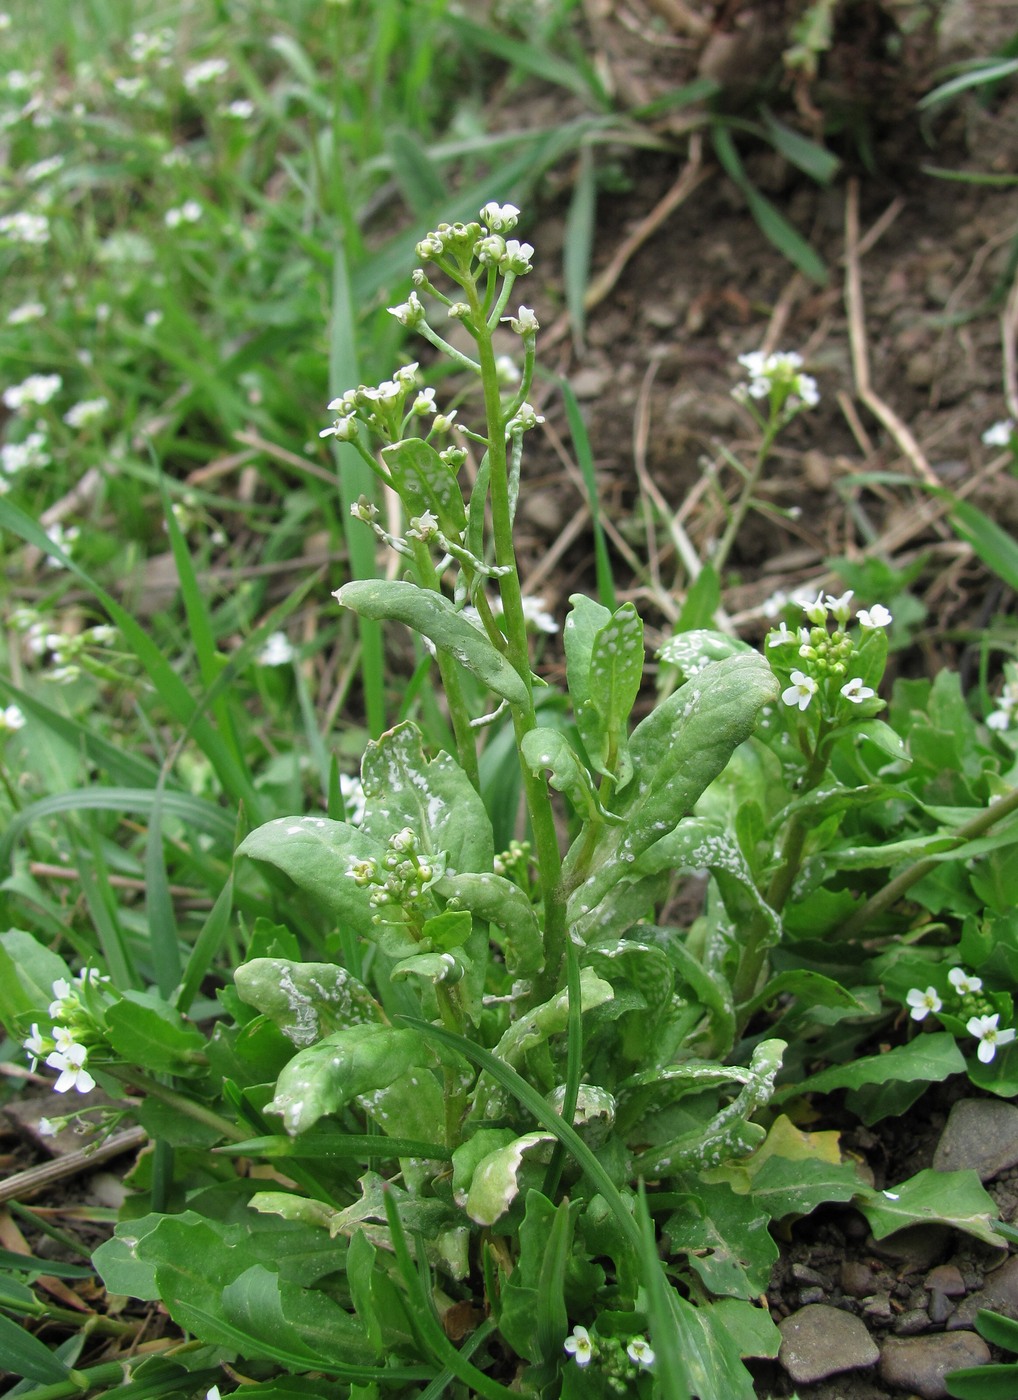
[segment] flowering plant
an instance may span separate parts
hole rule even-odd
[[[1011,1011],[994,949],[1018,947],[1005,877],[992,862],[1011,844],[1013,754],[998,726],[959,722],[957,677],[880,696],[894,618],[880,601],[855,611],[853,587],[789,602],[760,649],[711,627],[681,632],[658,652],[672,685],[641,718],[645,628],[633,602],[611,607],[577,593],[562,626],[567,695],[558,697],[534,674],[531,626],[553,626],[523,598],[514,535],[526,436],[543,420],[532,403],[539,317],[515,295],[535,250],[512,236],[520,211],[492,200],[468,223],[442,224],[419,241],[412,290],[390,313],[468,379],[470,390],[445,409],[416,361],[334,396],[327,428],[342,468],[365,466],[399,506],[384,515],[366,491],[351,513],[396,560],[388,576],[344,582],[334,600],[362,623],[409,627],[420,674],[438,672],[444,746],[406,717],[368,743],[357,778],[333,772],[326,809],[260,821],[239,843],[239,862],[185,961],[155,968],[158,992],[133,989],[128,958],[111,941],[110,981],[16,931],[0,937],[0,1011],[72,1106],[95,1083],[140,1118],[162,1149],[132,1180],[143,1199],[95,1257],[110,1290],[161,1302],[201,1343],[262,1366],[317,1373],[363,1397],[463,1394],[752,1400],[747,1358],[777,1353],[778,1330],[759,1302],[778,1252],[768,1225],[827,1201],[854,1201],[876,1233],[940,1217],[992,1242],[992,1203],[977,1181],[903,1182],[876,1191],[851,1162],[832,1162],[794,1122],[801,1096],[851,1090],[876,1120],[930,1082],[966,1068],[955,1038],[976,1037],[973,1078],[990,1071],[998,1093],[1013,1082]],[[749,355],[744,399],[759,427],[758,473],[779,433],[818,393],[795,355]],[[230,932],[236,890],[242,953],[199,1028],[192,1017],[214,945]],[[491,764],[509,751],[525,813],[520,828],[491,798]],[[706,879],[702,911],[681,928],[669,912],[681,877]],[[959,927],[936,878],[942,871],[987,912]],[[287,636],[267,629],[254,658],[266,669],[295,661]],[[898,1016],[921,1033],[881,1054],[866,1053]],[[515,337],[519,375],[505,373],[500,341]],[[170,1185],[186,1193],[187,1210],[168,1213]]]

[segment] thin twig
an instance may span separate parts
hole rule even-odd
[[[854,177],[848,181],[845,209],[845,292],[855,393],[891,435],[903,456],[910,462],[917,475],[931,485],[940,484],[917,441],[907,426],[887,403],[876,394],[871,385],[861,278],[859,224],[859,181]]]
[[[112,1158],[141,1147],[149,1140],[144,1128],[134,1127],[113,1135],[101,1142],[72,1152],[51,1161],[15,1174],[0,1183],[0,1202],[26,1198],[43,1188],[76,1175]]]

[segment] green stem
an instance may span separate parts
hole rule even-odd
[[[768,923],[758,914],[744,935],[738,970],[732,985],[734,1004],[743,1008],[754,994],[766,960],[770,931]],[[766,903],[778,913],[783,908],[800,867],[808,829],[796,813],[790,819],[783,839],[780,858],[765,895]],[[801,793],[809,792],[822,781],[827,765],[827,722],[821,719],[816,742],[800,788]],[[740,1019],[739,1030],[744,1029],[745,1015]]]
[[[464,698],[461,677],[457,664],[451,656],[439,649],[437,659],[457,746],[457,758],[475,790],[481,789],[475,736],[470,724],[470,713]],[[414,558],[423,587],[440,593],[440,581],[427,543],[417,540],[414,544]]]
[[[135,1086],[144,1093],[159,1100],[196,1121],[212,1128],[229,1140],[236,1142],[244,1141],[248,1134],[222,1115],[145,1075],[127,1066],[103,1066],[104,1072],[125,1083]]]
[[[838,939],[849,939],[859,936],[871,922],[896,903],[916,883],[943,862],[932,859],[923,859],[904,870],[886,884],[847,920],[835,934]],[[959,844],[980,836],[1003,818],[1018,810],[1018,787],[1009,794],[998,799],[983,811],[958,828],[955,835]]]
[[[752,504],[755,491],[774,442],[782,424],[782,419],[768,423],[753,466],[747,475],[743,488],[735,504],[724,534],[711,558],[712,567],[720,574]]]
[[[498,577],[509,659],[527,686],[528,703],[512,706],[515,735],[521,753],[524,736],[538,726],[533,703],[529,648],[514,546],[504,419],[492,338],[483,321],[477,287],[472,281],[465,287],[475,320],[488,435],[489,487],[496,562],[506,572]],[[553,812],[546,784],[520,759],[544,909],[545,968],[537,984],[537,995],[548,996],[560,985],[564,966],[566,942],[565,907],[560,888],[561,856]]]

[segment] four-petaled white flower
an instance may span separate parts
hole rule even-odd
[[[791,685],[783,691],[781,696],[783,703],[789,706],[797,706],[801,711],[805,711],[818,688],[816,680],[799,670],[793,670],[790,675]]]
[[[842,686],[840,692],[846,699],[855,704],[861,703],[865,700],[873,697],[875,693],[873,689],[864,685],[861,677],[854,677]]]
[[[738,361],[749,373],[749,384],[739,386],[733,391],[737,398],[767,399],[776,390],[784,390],[782,402],[794,408],[798,406],[813,407],[819,402],[819,393],[815,379],[801,371],[802,356],[796,352],[776,352],[768,354],[762,351],[753,351],[739,356]]]
[[[569,1336],[564,1341],[564,1351],[573,1356],[578,1366],[584,1367],[589,1364],[593,1356],[593,1343],[588,1331],[584,1326],[576,1325]]]
[[[516,225],[520,212],[517,207],[509,203],[501,205],[494,201],[488,201],[480,211],[480,219],[491,233],[503,234],[511,231]]]
[[[1016,1033],[1013,1028],[998,1029],[999,1012],[992,1015],[974,1016],[969,1019],[966,1025],[967,1032],[976,1037],[980,1042],[977,1051],[978,1060],[988,1065],[993,1059],[997,1048],[1015,1040]]]
[[[626,1348],[627,1354],[633,1363],[644,1368],[649,1368],[654,1364],[655,1354],[649,1343],[642,1336],[637,1335],[630,1340]]]
[[[910,989],[906,996],[906,1001],[911,1009],[911,1018],[918,1022],[924,1019],[929,1012],[937,1013],[941,1009],[942,1003],[940,998],[934,987],[930,986],[924,991],[917,988]]]
[[[37,1023],[32,1023],[29,1036],[21,1043],[31,1059],[31,1068],[34,1073],[39,1059],[48,1054],[53,1043],[51,1039],[41,1034]]]
[[[824,595],[821,590],[814,601],[803,603],[803,609],[808,619],[817,626],[821,627],[825,625],[828,611],[824,599]]]
[[[850,615],[851,601],[854,595],[854,590],[848,590],[838,598],[828,594],[825,600],[827,607],[838,623],[843,627],[847,624]]]
[[[860,609],[856,616],[862,628],[875,629],[887,627],[892,622],[892,615],[884,605],[877,603],[870,609]]]
[[[53,1086],[56,1093],[64,1093],[73,1088],[80,1093],[89,1093],[95,1086],[95,1080],[85,1067],[88,1053],[86,1047],[71,1042],[66,1051],[55,1051],[46,1058],[45,1065],[59,1071],[58,1077]]]
[[[521,305],[518,310],[516,316],[503,317],[503,321],[508,321],[513,332],[519,335],[525,335],[535,333],[539,328],[539,322],[535,313],[531,308]]]
[[[73,991],[71,985],[66,979],[61,978],[55,980],[52,985],[52,993],[54,1000],[49,1004],[48,1013],[51,1020],[59,1020],[77,1009],[80,1004],[77,996]]]
[[[952,967],[948,973],[948,979],[955,991],[961,996],[979,992],[982,988],[982,979],[977,976],[966,973],[961,967]]]
[[[416,292],[412,290],[406,302],[387,308],[389,314],[393,316],[403,326],[411,329],[419,325],[425,318],[425,308]]]

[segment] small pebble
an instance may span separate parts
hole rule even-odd
[[[899,1315],[894,1324],[894,1332],[901,1336],[913,1336],[928,1331],[930,1326],[930,1317],[925,1309],[911,1309]]]
[[[924,1285],[928,1290],[937,1292],[949,1298],[959,1297],[964,1295],[966,1291],[966,1286],[960,1270],[956,1265],[948,1263],[940,1265],[929,1271],[924,1280]]]

